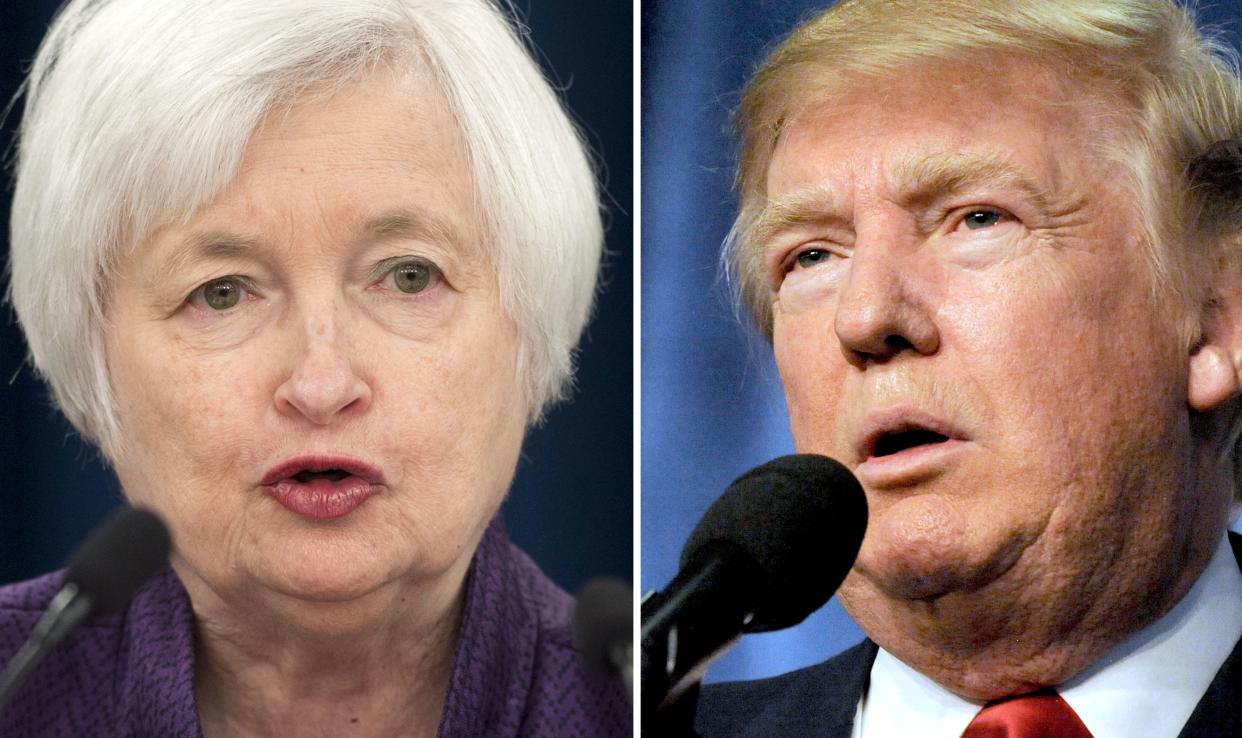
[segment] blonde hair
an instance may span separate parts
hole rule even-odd
[[[120,442],[102,341],[110,264],[154,229],[205,204],[233,178],[247,140],[266,112],[308,92],[338,89],[380,63],[429,71],[448,99],[465,138],[479,205],[489,232],[504,306],[519,326],[518,383],[526,394],[532,423],[564,393],[572,372],[573,352],[591,309],[602,250],[602,227],[594,173],[583,141],[509,19],[507,0],[73,0],[64,7],[45,38],[27,80],[25,110],[19,138],[11,232],[11,299],[27,339],[35,366],[50,385],[58,405],[77,430],[114,458]]]
[[[799,27],[769,55],[749,83],[735,121],[741,141],[736,182],[741,208],[726,243],[725,260],[743,302],[770,339],[772,326],[771,288],[762,271],[755,229],[767,208],[767,169],[784,127],[801,112],[859,78],[892,76],[920,63],[957,59],[983,53],[1002,53],[1027,58],[1104,90],[1114,112],[1093,111],[1105,116],[1099,150],[1125,172],[1153,273],[1153,298],[1173,296],[1189,308],[1210,300],[1211,271],[1223,263],[1238,264],[1238,250],[1226,248],[1242,228],[1237,191],[1223,178],[1197,178],[1191,165],[1220,140],[1242,138],[1242,92],[1234,51],[1198,29],[1190,13],[1172,0],[845,0]],[[1190,346],[1200,339],[1193,309],[1186,309],[1179,327]]]

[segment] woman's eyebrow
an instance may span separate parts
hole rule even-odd
[[[237,258],[250,254],[260,246],[260,239],[217,230],[194,233],[176,243],[162,259],[158,260],[156,273],[160,275],[177,274],[195,262],[217,259],[228,259]]]
[[[450,223],[429,213],[409,208],[395,208],[365,220],[361,229],[365,237],[374,238],[409,238],[429,241],[455,248],[461,248],[468,243],[459,230]]]
[[[214,229],[190,234],[175,244],[156,266],[159,274],[177,273],[195,262],[241,258],[252,254],[263,246],[262,239]],[[468,243],[456,228],[444,220],[412,208],[396,208],[364,220],[359,230],[364,239],[407,238],[430,241],[454,248],[460,248]]]

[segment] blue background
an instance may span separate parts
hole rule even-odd
[[[602,573],[632,579],[632,441],[633,437],[632,270],[632,17],[629,3],[581,3],[570,0],[517,0],[546,68],[565,93],[570,105],[604,163],[609,211],[604,289],[582,345],[576,391],[572,403],[553,410],[545,424],[528,435],[511,494],[503,509],[513,538],[561,585],[574,592],[585,579]],[[51,406],[47,392],[24,362],[26,350],[10,309],[4,307],[0,321],[0,583],[27,578],[59,567],[73,546],[120,499],[117,482]],[[12,97],[59,2],[12,0],[0,4],[0,110]],[[0,258],[7,262],[10,179],[6,176],[0,196],[0,233],[5,234]],[[7,161],[21,110],[12,112],[0,137]]]
[[[643,591],[662,586],[675,575],[681,546],[709,504],[741,473],[771,458],[792,451],[784,400],[768,344],[736,312],[718,266],[720,246],[736,211],[731,189],[735,143],[728,126],[745,80],[769,49],[795,26],[829,3],[786,0],[731,2],[724,0],[647,0],[642,15],[642,329],[641,352],[642,396],[641,563]],[[709,671],[708,681],[762,677],[813,664],[857,642],[863,636],[835,599],[799,626],[782,632],[746,636]],[[1234,1],[1202,5],[1201,19],[1211,25],[1224,25],[1235,48],[1242,39],[1242,11]]]

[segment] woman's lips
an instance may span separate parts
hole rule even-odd
[[[286,478],[265,487],[269,494],[286,509],[307,517],[324,520],[343,517],[357,508],[378,490],[379,486],[352,475],[338,481],[325,478],[318,478],[303,482],[292,478]]]
[[[376,467],[351,457],[319,454],[296,457],[280,463],[268,470],[259,483],[278,503],[288,510],[310,518],[325,520],[338,518],[349,514],[382,488],[385,483],[382,473]]]

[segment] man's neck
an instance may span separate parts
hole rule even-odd
[[[990,700],[1060,684],[1089,668],[1113,648],[1168,613],[1187,593],[1205,569],[1225,531],[1223,518],[1209,539],[1205,528],[1179,546],[1165,540],[1160,547],[1178,554],[1159,560],[1138,555],[1145,544],[1144,536],[1130,530],[1120,556],[1135,563],[1128,570],[1114,565],[1109,586],[1068,579],[1059,582],[1036,569],[1020,570],[1020,566],[980,590],[950,593],[933,601],[903,601],[876,594],[867,582],[854,582],[852,592],[841,591],[847,608],[874,641],[905,663],[950,690],[969,699]],[[1083,566],[1079,576],[1092,577],[1092,568]],[[1033,588],[1027,583],[1042,576],[1041,587]],[[1103,593],[1093,598],[1081,594],[1092,591]],[[1050,558],[1037,553],[1031,558],[1037,561]],[[864,593],[860,609],[857,593]]]
[[[1058,685],[1058,690],[1097,738],[1134,735],[1176,737],[1220,667],[1242,637],[1242,573],[1226,539],[1222,540],[1207,569],[1188,593],[1169,613],[1106,654],[1095,664],[1066,684]],[[908,735],[912,726],[918,725],[918,734],[930,738],[959,736],[983,703],[959,697],[881,650],[872,668],[868,692],[861,703],[854,735],[863,738],[885,738]]]

